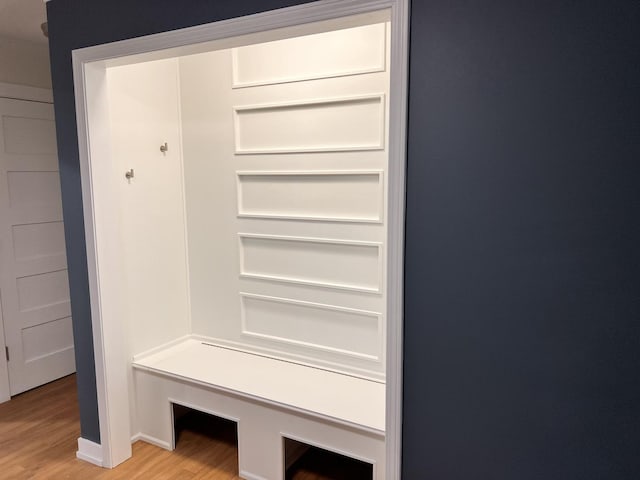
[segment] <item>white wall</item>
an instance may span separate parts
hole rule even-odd
[[[129,66],[115,67],[108,70],[108,82],[110,105],[112,159],[118,164],[115,174],[120,185],[120,197],[112,200],[120,202],[120,224],[112,227],[121,229],[124,253],[122,264],[125,268],[130,351],[133,356],[187,334],[190,330],[183,187],[182,178],[182,155],[180,131],[180,107],[178,99],[178,62],[174,58]],[[134,169],[134,177],[128,182],[124,173],[130,169]],[[162,153],[160,148],[167,141],[169,151]]]
[[[46,88],[51,88],[51,77],[48,44],[43,45],[12,39],[0,37],[0,83],[8,83]]]
[[[235,165],[233,151],[233,136],[231,86],[231,58],[230,49],[180,58],[180,77],[186,200],[187,210],[188,238],[192,325],[194,333],[205,336],[238,340],[240,309],[238,298],[239,280],[236,208]]]

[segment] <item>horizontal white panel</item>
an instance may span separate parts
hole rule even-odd
[[[293,344],[315,350],[326,351],[379,361],[381,350],[381,316],[377,313],[308,302],[304,302],[281,298],[241,293],[242,323],[242,331],[244,335],[254,336],[277,342]]]
[[[9,220],[11,225],[55,222],[62,221],[62,204],[59,202],[53,205],[37,204],[25,205],[11,208],[9,215]]]
[[[69,301],[69,290],[67,270],[62,270],[24,277],[17,279],[17,286],[19,302],[19,310],[24,311],[40,308],[55,304]]]
[[[381,291],[381,280],[382,268],[380,244],[320,239],[240,234],[240,246],[241,275],[247,277],[312,285],[333,288],[350,289],[362,291],[377,292]]]
[[[59,166],[57,156],[54,154],[43,154],[39,155],[27,154],[11,154],[5,156],[4,160],[6,171],[59,171]]]
[[[22,334],[23,353],[25,362],[34,361],[67,349],[73,348],[73,342],[71,317],[58,319],[41,325],[23,329]]]
[[[383,191],[382,172],[238,172],[238,214],[242,217],[262,217],[292,219],[367,222],[380,223],[383,217]]]
[[[44,119],[13,116],[2,116],[2,124],[4,140],[5,152],[11,154],[56,154],[56,149],[55,126],[54,121]]]
[[[28,260],[46,256],[53,256],[64,254],[65,250],[65,243],[63,222],[47,222],[41,223],[21,225],[14,225],[12,229],[15,259],[19,261]]]
[[[21,171],[19,172],[13,171],[7,173],[10,202],[11,207],[21,208],[39,206],[61,205],[61,193],[59,173],[56,171]]]
[[[233,67],[233,84],[236,88],[347,75],[380,71],[385,69],[385,24],[381,23],[292,38],[246,46],[232,49]]]
[[[384,95],[376,95],[303,102],[234,107],[235,148],[236,154],[257,154],[361,150],[384,149],[385,116],[384,111]]]
[[[17,277],[25,277],[39,274],[43,272],[50,272],[58,270],[62,270],[67,268],[67,261],[65,253],[47,256],[35,257],[26,260],[16,261],[14,266],[15,268],[14,272]]]
[[[46,323],[52,320],[71,316],[71,311],[70,302],[69,300],[52,304],[41,307],[19,312],[20,325],[26,328]]]

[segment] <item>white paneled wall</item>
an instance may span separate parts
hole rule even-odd
[[[120,225],[124,247],[130,351],[136,355],[191,333],[219,344],[378,379],[384,379],[386,287],[385,282],[387,131],[389,77],[386,24],[382,23],[225,50],[108,69],[113,158],[121,188]],[[134,176],[127,181],[124,173],[133,169]],[[168,152],[159,150],[167,142]]]
[[[180,58],[180,72],[193,332],[227,345],[384,379],[385,292],[384,275],[386,227],[386,207],[388,63],[386,43],[387,27],[382,23]]]

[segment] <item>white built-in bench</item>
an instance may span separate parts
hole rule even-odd
[[[187,339],[166,349],[135,359],[133,363],[137,405],[138,437],[168,449],[175,448],[172,412],[172,404],[182,405],[236,421],[238,425],[239,468],[241,477],[251,480],[279,480],[284,478],[284,437],[372,463],[374,480],[382,480],[384,473],[385,384],[378,382],[215,345],[194,339]]]

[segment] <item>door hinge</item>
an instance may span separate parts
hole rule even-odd
[[[8,363],[9,359],[10,361],[9,348],[8,346],[5,346],[6,359]]]

